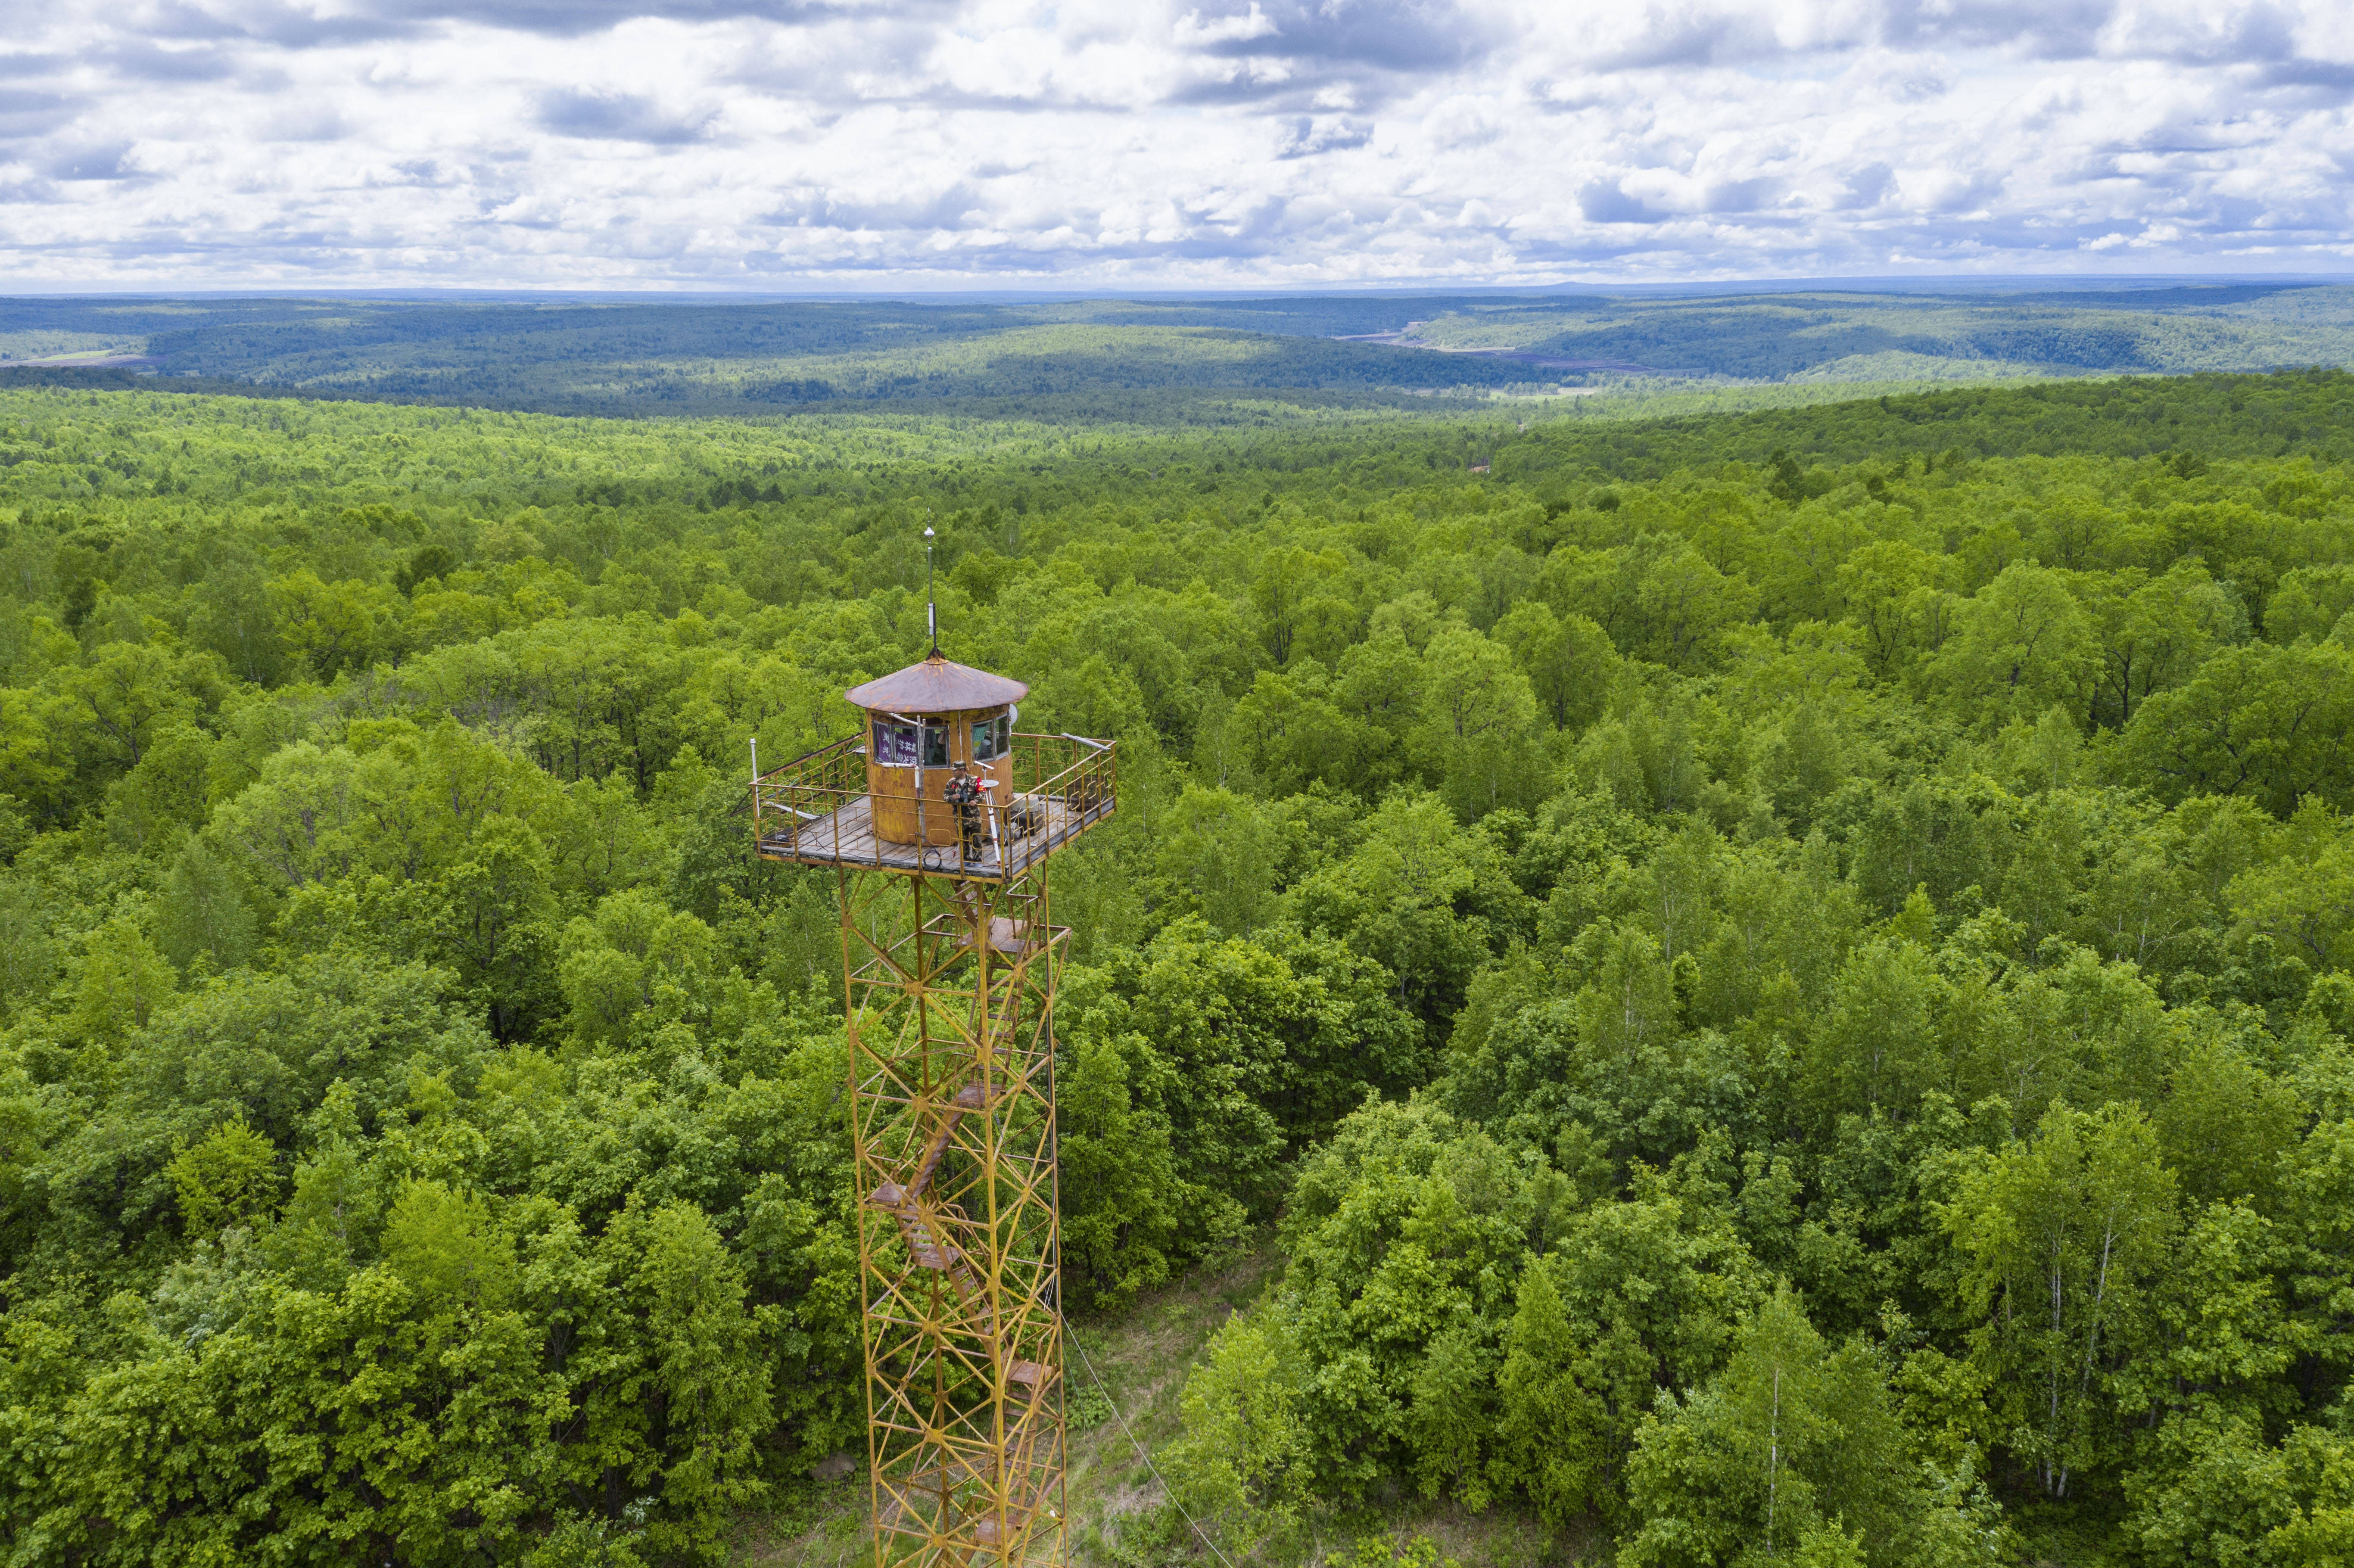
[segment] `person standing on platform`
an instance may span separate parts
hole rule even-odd
[[[943,799],[955,811],[959,831],[961,857],[968,863],[981,858],[982,850],[982,823],[979,806],[981,791],[980,783],[970,775],[966,763],[960,761],[953,765],[953,774],[943,788]]]

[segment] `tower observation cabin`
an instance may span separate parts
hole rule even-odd
[[[846,691],[845,699],[864,713],[862,729],[755,779],[754,807],[758,853],[811,865],[928,873],[962,879],[1002,881],[1019,874],[1111,811],[1114,800],[1114,749],[1110,742],[1066,735],[1024,734],[1013,728],[1029,687],[1021,682],[949,661],[936,651],[914,665]]]

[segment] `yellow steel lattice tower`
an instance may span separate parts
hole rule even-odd
[[[1012,732],[1022,685],[934,657],[847,694],[868,714],[864,731],[755,779],[756,839],[762,855],[836,869],[840,893],[877,1564],[1059,1563],[1063,1558],[1064,1433],[1052,1011],[1062,931],[1049,919],[1046,858],[1114,810],[1114,748],[1101,741]]]

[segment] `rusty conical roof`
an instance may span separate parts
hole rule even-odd
[[[847,702],[864,709],[907,715],[966,711],[1002,706],[1022,699],[1030,690],[1023,683],[955,662],[935,652],[917,664],[853,688],[844,694]]]

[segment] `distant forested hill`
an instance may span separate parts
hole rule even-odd
[[[1148,410],[1220,393],[1289,389],[1372,403],[1404,393],[1525,391],[1665,376],[1712,385],[1821,381],[1906,384],[2344,365],[2354,360],[2354,289],[2238,285],[2087,292],[1951,293],[1792,292],[1665,298],[1595,295],[1385,295],[1004,302],[293,299],[0,301],[0,355],[24,360],[61,354],[139,353],[167,376],[300,388],[323,394],[573,413],[726,413],[843,401],[928,407],[1071,397]]]
[[[1412,341],[1444,348],[1502,347],[1565,359],[1626,361],[1745,379],[1775,379],[1810,375],[1849,379],[1894,378],[1906,367],[1925,377],[1967,369],[2051,374],[2254,369],[2281,366],[2342,365],[2354,359],[2354,288],[2309,285],[2221,285],[2105,292],[1923,293],[1826,292],[1615,301],[1605,305],[1486,302],[1459,306],[1416,329]]]
[[[1521,365],[1329,339],[1396,325],[1398,305],[1314,301],[1017,306],[857,302],[695,304],[250,300],[215,302],[0,302],[0,344],[28,359],[65,343],[115,345],[152,356],[165,373],[389,398],[578,412],[705,412],[847,399],[1010,398],[1098,390],[1481,387],[1531,382],[1538,374]]]

